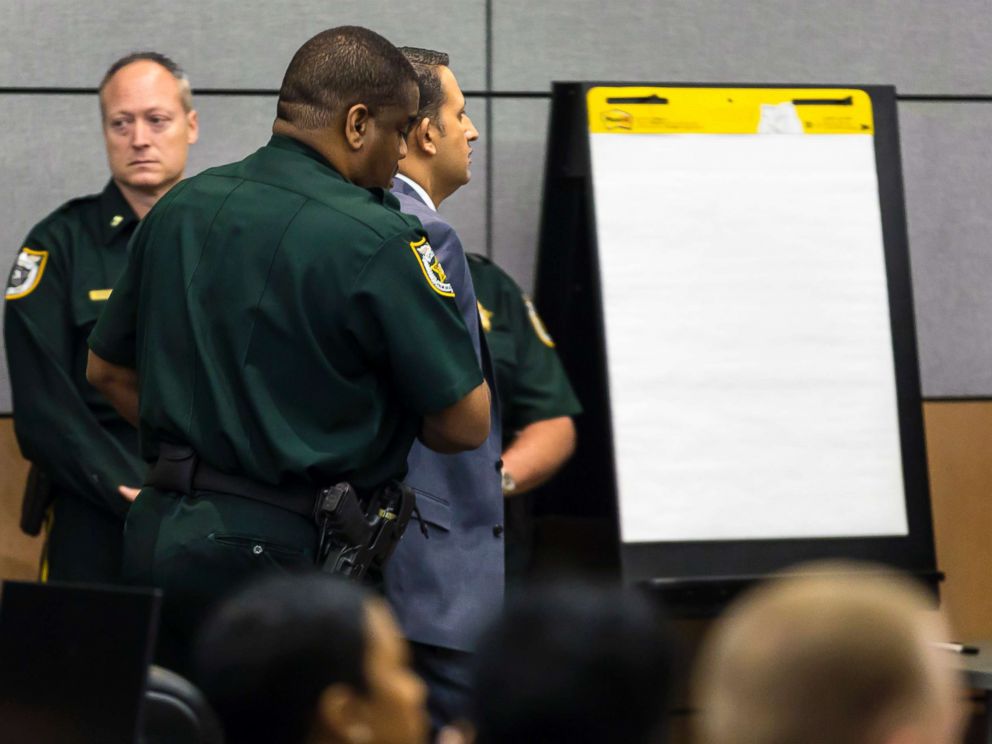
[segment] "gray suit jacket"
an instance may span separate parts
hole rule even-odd
[[[503,500],[500,475],[501,431],[492,364],[480,326],[476,298],[464,251],[454,229],[422,201],[419,195],[402,180],[395,179],[393,189],[403,212],[417,216],[424,225],[431,245],[456,294],[456,302],[466,322],[493,397],[491,431],[485,443],[477,450],[451,455],[439,454],[416,442],[409,455],[406,482],[416,492],[418,507],[430,533],[427,540],[412,521],[385,570],[385,591],[407,637],[412,641],[463,651],[472,650],[478,629],[502,607],[504,580]]]

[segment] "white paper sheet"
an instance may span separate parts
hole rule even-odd
[[[639,135],[591,134],[591,148],[622,532],[624,542],[907,535],[893,356],[873,141],[871,135]]]

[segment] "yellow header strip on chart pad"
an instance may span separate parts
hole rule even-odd
[[[856,89],[800,88],[738,88],[648,87],[627,86],[623,87],[593,87],[586,93],[590,133],[648,134],[873,134],[874,128],[871,99],[865,91]]]

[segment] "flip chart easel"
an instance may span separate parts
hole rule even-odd
[[[537,281],[537,299],[588,413],[579,421],[579,453],[557,486],[559,503],[588,488],[611,504],[624,579],[674,587],[736,585],[804,560],[845,557],[878,561],[930,578],[936,577],[910,279],[894,89],[882,86],[631,85],[576,83],[554,86]]]

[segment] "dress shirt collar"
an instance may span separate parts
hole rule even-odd
[[[428,194],[421,186],[411,179],[399,173],[397,173],[394,178],[399,179],[410,186],[417,194],[421,199],[432,211],[437,212],[437,208]]]

